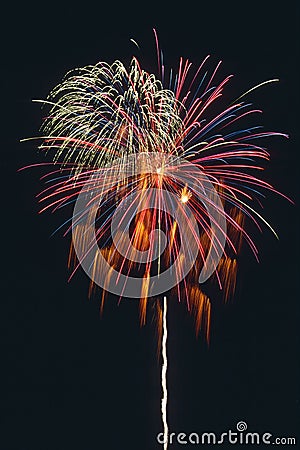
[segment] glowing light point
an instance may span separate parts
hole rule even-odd
[[[192,196],[192,193],[185,187],[184,187],[181,192],[180,201],[183,203],[187,203]]]

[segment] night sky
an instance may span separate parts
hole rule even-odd
[[[3,411],[0,436],[0,450],[154,450],[159,448],[155,436],[162,430],[160,412],[160,366],[157,361],[155,327],[150,321],[145,328],[139,328],[138,307],[136,300],[123,301],[117,308],[115,298],[110,297],[102,319],[99,314],[99,295],[88,301],[87,297],[89,280],[81,270],[69,284],[67,262],[70,238],[51,234],[71,213],[72,209],[59,213],[38,215],[39,206],[34,196],[44,187],[39,178],[44,172],[39,168],[17,173],[21,166],[44,161],[33,143],[19,143],[20,139],[37,135],[42,117],[40,106],[30,101],[44,98],[69,69],[99,62],[119,59],[128,64],[133,53],[138,56],[145,70],[156,72],[156,55],[152,27],[157,29],[167,65],[176,68],[180,56],[187,57],[197,66],[207,54],[212,54],[212,64],[223,61],[221,75],[235,74],[226,94],[231,101],[252,86],[268,79],[279,78],[280,82],[255,91],[248,99],[265,112],[261,118],[266,130],[286,132],[291,138],[274,137],[266,141],[273,157],[264,178],[298,202],[298,144],[296,135],[298,91],[295,74],[297,61],[295,7],[292,3],[250,2],[237,5],[225,2],[204,4],[187,2],[171,6],[144,2],[135,7],[127,4],[76,2],[72,5],[41,2],[39,6],[11,4],[3,17],[4,27],[2,58],[2,176],[5,180],[2,192],[2,253],[1,312],[3,392],[0,404]],[[227,307],[213,308],[211,341],[209,349],[201,336],[196,340],[192,321],[175,298],[170,302],[169,329],[168,415],[171,432],[225,432],[241,420],[247,421],[250,431],[269,432],[276,436],[297,436],[299,429],[299,322],[298,276],[299,233],[297,207],[269,193],[264,201],[264,215],[276,229],[280,237],[278,242],[266,228],[263,235],[253,232],[260,251],[260,265],[246,247],[242,250],[236,297]],[[140,53],[129,39],[134,38],[141,47]]]

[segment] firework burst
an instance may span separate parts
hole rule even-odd
[[[251,221],[260,231],[262,224],[277,234],[261,213],[262,201],[267,191],[282,195],[259,176],[270,157],[268,150],[259,143],[262,138],[277,135],[287,137],[282,133],[264,131],[261,126],[242,126],[249,118],[263,112],[242,101],[253,89],[277,80],[266,81],[251,89],[224,108],[221,99],[232,75],[216,83],[220,63],[210,73],[207,69],[209,56],[195,70],[188,60],[180,59],[178,70],[167,72],[163,64],[156,33],[159,77],[142,69],[135,56],[127,69],[120,60],[109,64],[104,62],[70,71],[43,103],[43,109],[47,111],[41,129],[39,149],[50,157],[53,168],[44,176],[47,186],[38,196],[42,211],[55,211],[70,204],[75,204],[73,215],[65,224],[65,234],[72,232],[68,264],[72,277],[81,265],[90,277],[89,296],[94,295],[98,284],[102,289],[100,311],[104,310],[106,291],[117,294],[120,301],[123,296],[139,298],[141,326],[146,323],[149,298],[157,324],[158,340],[158,355],[162,354],[162,419],[164,430],[164,449],[168,448],[167,395],[167,296],[183,301],[194,318],[196,335],[201,329],[208,343],[210,337],[211,299],[200,284],[209,279],[211,275],[218,284],[225,302],[232,298],[235,292],[239,253],[244,240],[258,260],[258,251],[254,241],[247,231],[246,222]],[[164,275],[168,272],[171,276],[167,281]]]
[[[215,275],[226,300],[233,295],[236,283],[237,263],[236,258],[243,240],[247,242],[257,259],[257,248],[244,227],[246,217],[257,226],[266,225],[277,235],[259,211],[264,191],[278,192],[269,184],[254,174],[263,170],[265,161],[271,156],[265,148],[257,144],[258,139],[273,135],[287,136],[281,133],[265,132],[260,125],[244,128],[239,125],[248,117],[262,112],[241,100],[251,89],[228,107],[215,113],[230,76],[217,83],[215,81],[220,62],[210,75],[204,70],[208,62],[208,56],[195,71],[188,60],[180,59],[178,71],[167,76],[159,58],[160,79],[142,69],[137,59],[133,58],[128,69],[119,61],[109,64],[103,62],[68,72],[60,84],[54,88],[43,105],[48,111],[43,123],[40,150],[49,154],[55,167],[45,176],[48,186],[38,197],[42,205],[41,211],[56,210],[75,201],[82,189],[92,193],[96,189],[92,175],[100,169],[104,169],[101,190],[101,204],[96,218],[97,242],[112,268],[129,275],[134,273],[143,278],[140,299],[140,322],[145,324],[150,280],[154,273],[159,273],[179,257],[181,239],[178,224],[166,211],[147,208],[147,190],[155,188],[157,206],[161,201],[160,192],[166,190],[177,195],[178,204],[173,207],[181,210],[185,204],[191,208],[199,229],[200,237],[194,237],[199,255],[188,277],[179,286],[180,276],[177,269],[178,285],[174,289],[179,300],[184,296],[189,311],[194,312],[197,333],[203,325],[205,333],[209,339],[210,300],[197,283],[209,252],[212,238],[212,225],[202,198],[172,173],[176,168],[174,163],[177,157],[180,165],[183,159],[200,169],[215,188],[222,202],[227,223],[226,248],[218,264]],[[121,200],[130,196],[133,192],[137,192],[139,204],[144,203],[143,208],[137,208],[135,217],[131,217],[130,241],[123,243],[124,250],[116,249],[108,236],[114,211]],[[171,163],[166,159],[161,161],[155,172],[129,173],[126,169],[128,155],[146,155],[154,153],[173,158]],[[169,248],[153,262],[154,246],[151,235],[157,228],[166,234]],[[74,248],[71,243],[69,262],[72,273],[79,267]],[[117,183],[111,184],[109,168],[118,162]],[[142,263],[135,263],[134,253],[147,252],[148,256]],[[99,271],[99,258],[94,257],[92,273]],[[185,233],[192,233],[192,227],[187,219]],[[105,283],[109,291],[111,273],[107,273]],[[90,295],[96,290],[93,278],[89,290]],[[80,232],[80,220],[73,235]],[[101,305],[103,311],[105,294],[103,292]],[[73,227],[67,226],[66,234]]]

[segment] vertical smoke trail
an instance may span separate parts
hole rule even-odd
[[[162,348],[162,389],[163,393],[161,405],[162,418],[164,433],[164,450],[167,450],[168,446],[168,434],[167,411],[167,400],[168,396],[167,389],[167,299],[168,298],[164,297],[163,302],[163,325]]]

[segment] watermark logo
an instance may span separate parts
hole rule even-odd
[[[213,432],[207,432],[199,433],[193,432],[188,434],[181,432],[178,433],[172,432],[166,437],[163,432],[157,435],[157,442],[160,444],[177,444],[184,445],[188,444],[197,445],[233,445],[237,444],[250,445],[260,445],[262,444],[267,445],[271,444],[280,445],[296,445],[296,437],[276,437],[270,432],[259,433],[248,430],[248,424],[244,421],[239,421],[236,425],[236,429],[234,430],[229,429],[228,431],[218,434]]]
[[[247,430],[247,423],[243,421],[239,421],[241,422],[238,422],[236,426],[237,430],[242,432],[243,431]]]
[[[84,184],[75,204],[72,221],[72,240],[79,261],[85,272],[98,286],[116,295],[140,299],[143,285],[143,278],[134,277],[117,270],[106,260],[98,246],[95,225],[96,218],[99,207],[110,192],[114,193],[120,181],[124,183],[146,173],[171,179],[179,185],[186,187],[205,209],[206,215],[209,219],[211,232],[210,247],[198,281],[202,284],[213,274],[223,253],[226,241],[226,218],[221,199],[213,185],[199,167],[179,157],[160,153],[149,153],[133,154],[116,161],[110,166],[93,172],[91,176]],[[163,184],[157,188],[135,189],[119,201],[110,220],[111,237],[115,248],[121,256],[135,263],[148,263],[158,258],[162,253],[168,244],[166,234],[159,228],[149,234],[150,250],[133,250],[129,232],[130,225],[137,214],[146,209],[155,209],[169,214],[177,224],[180,232],[180,246],[176,259],[169,268],[158,274],[150,277],[147,297],[157,296],[171,289],[184,279],[193,266],[198,256],[199,248],[199,228],[192,209],[188,206],[188,201],[181,201],[176,194],[164,188]],[[92,269],[97,258],[97,271]]]

